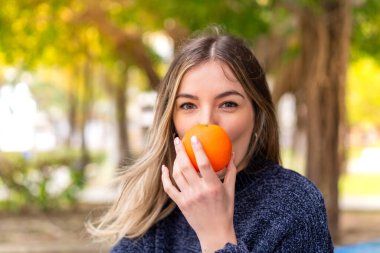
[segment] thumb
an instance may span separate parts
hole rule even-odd
[[[227,171],[225,176],[224,179],[224,183],[228,192],[229,192],[230,196],[233,196],[235,191],[235,185],[236,179],[237,169],[234,163],[235,155],[234,151],[231,158],[231,159],[227,167]]]

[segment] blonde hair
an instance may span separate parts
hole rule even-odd
[[[170,214],[175,209],[175,204],[164,191],[161,180],[161,168],[163,164],[167,165],[171,172],[175,157],[175,153],[173,144],[175,131],[172,117],[176,94],[183,76],[189,68],[209,60],[218,60],[227,64],[241,84],[251,100],[255,112],[254,133],[251,138],[251,144],[246,157],[250,160],[257,156],[261,156],[279,164],[279,145],[277,125],[274,108],[264,73],[256,58],[242,40],[226,35],[208,35],[190,40],[179,52],[171,64],[161,83],[156,104],[156,110],[152,128],[151,128],[145,152],[135,163],[127,167],[118,179],[121,183],[121,190],[117,199],[96,224],[88,223],[88,231],[97,238],[103,240],[109,239],[113,243],[124,237],[135,238],[143,235],[156,223]]]

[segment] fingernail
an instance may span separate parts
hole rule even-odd
[[[192,136],[191,139],[191,143],[196,145],[197,143],[198,145],[198,138],[196,136]]]
[[[177,136],[174,140],[174,144],[176,145],[180,144],[180,141],[178,137]]]

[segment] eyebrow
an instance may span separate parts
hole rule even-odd
[[[242,94],[237,91],[233,90],[228,90],[230,91],[226,91],[217,95],[215,98],[218,99],[229,96],[234,95],[236,95],[242,97],[244,100],[245,98]],[[191,94],[185,93],[181,93],[176,96],[176,99],[181,98],[187,98],[195,100],[196,100],[200,99],[196,96]]]

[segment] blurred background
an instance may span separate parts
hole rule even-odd
[[[18,0],[12,1],[2,0],[0,6],[0,252],[99,252],[99,246],[90,243],[84,231],[83,223],[90,212],[108,204],[115,197],[116,187],[111,183],[121,166],[130,163],[143,149],[147,132],[152,122],[157,88],[177,48],[188,37],[214,26],[245,39],[256,55],[267,73],[281,128],[281,151],[284,166],[297,171],[311,179],[323,192],[328,210],[329,224],[336,246],[342,246],[380,240],[380,15],[380,2],[376,0],[212,0],[208,1],[148,0]]]

